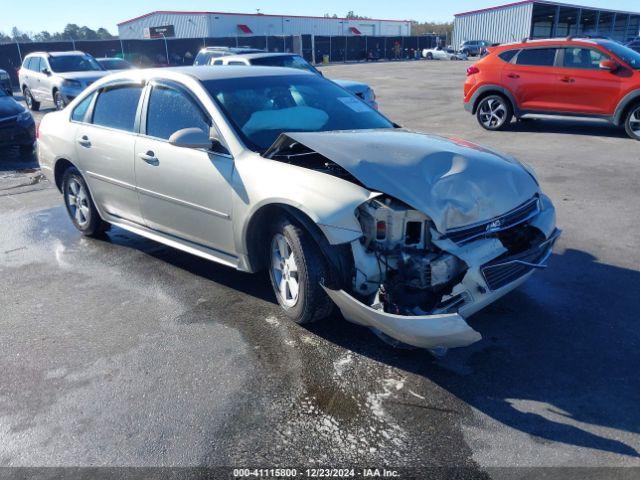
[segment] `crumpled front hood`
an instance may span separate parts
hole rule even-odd
[[[489,150],[461,140],[411,132],[400,129],[390,130],[371,130],[324,132],[294,132],[284,134],[334,162],[346,170],[369,189],[387,194],[428,215],[434,222],[440,232],[485,221],[508,212],[533,197],[539,190],[538,184],[530,173],[517,161]]]

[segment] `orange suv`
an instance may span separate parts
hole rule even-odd
[[[640,53],[611,40],[568,39],[535,40],[493,47],[487,56],[467,69],[467,79],[464,86],[464,106],[470,112],[475,114],[480,125],[487,130],[500,130],[509,124],[514,116],[518,119],[528,114],[591,117],[605,119],[618,126],[623,126],[630,137],[640,141]]]

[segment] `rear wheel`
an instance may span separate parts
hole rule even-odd
[[[62,95],[57,89],[53,94],[54,103],[57,110],[62,110],[65,108],[66,104]]]
[[[32,111],[39,111],[40,107],[40,102],[35,101],[31,92],[28,88],[24,88],[24,97],[28,108]]]
[[[329,316],[333,310],[333,303],[319,284],[327,278],[328,266],[318,246],[307,232],[286,218],[281,218],[275,225],[271,232],[267,255],[267,264],[269,268],[270,279],[278,302],[288,317],[297,323],[302,324],[315,322]]]
[[[636,140],[640,140],[640,104],[638,104],[633,107],[630,110],[625,121],[625,129],[628,135],[632,138]]]
[[[513,112],[510,102],[500,95],[490,95],[481,100],[477,108],[476,116],[480,125],[487,130],[494,131],[500,130],[507,126],[511,121],[513,117]]]
[[[90,236],[98,236],[104,233],[109,228],[109,224],[101,219],[89,192],[88,188],[78,169],[71,167],[64,172],[62,185],[65,204],[68,213],[74,225],[83,235]]]

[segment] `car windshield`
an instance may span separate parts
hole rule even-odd
[[[318,70],[301,57],[296,55],[278,55],[274,56],[259,57],[251,60],[251,65],[262,66],[270,66],[294,68],[309,71],[316,74],[320,74]]]
[[[627,47],[616,42],[610,41],[599,41],[598,44],[605,48],[613,53],[634,69],[640,70],[640,53],[637,52]]]
[[[231,124],[253,151],[264,152],[271,146],[281,133],[299,131],[325,131],[393,128],[393,124],[383,116],[358,98],[329,81],[314,75],[288,75],[284,76],[260,76],[203,81],[205,87],[217,103]]]
[[[93,57],[86,55],[66,55],[62,56],[50,56],[48,59],[53,72],[62,73],[88,71],[99,71],[104,70]]]
[[[133,68],[132,65],[125,61],[120,59],[99,59],[98,62],[102,67],[108,70],[122,70],[129,69]]]

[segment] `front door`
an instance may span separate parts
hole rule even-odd
[[[559,107],[559,111],[567,111],[572,113],[600,115],[613,115],[617,100],[620,96],[622,85],[622,79],[618,76],[620,72],[612,72],[600,68],[600,62],[611,59],[598,49],[582,47],[563,48],[563,61],[556,82],[556,87],[562,103]]]
[[[146,122],[141,129],[142,134],[135,143],[135,163],[136,179],[142,213],[146,224],[149,228],[196,243],[229,255],[235,252],[231,219],[232,201],[230,182],[233,171],[233,161],[230,155],[203,149],[193,149],[174,146],[167,141],[173,133],[186,128],[198,128],[208,133],[211,127],[211,120],[195,99],[182,86],[172,83],[153,83],[148,94],[146,113]]]
[[[79,161],[78,165],[82,171],[87,182],[94,200],[101,210],[115,217],[143,224],[139,206],[138,197],[135,187],[134,156],[136,121],[143,87],[139,84],[129,85],[125,84],[104,88],[98,92],[92,112],[87,110],[93,99],[93,95],[78,105],[72,113],[72,120],[79,123],[76,133],[76,150]]]

